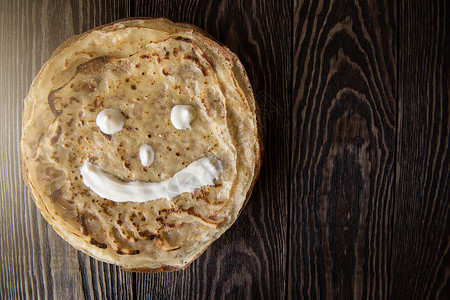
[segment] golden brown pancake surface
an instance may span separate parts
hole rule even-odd
[[[69,40],[58,48],[36,77],[25,100],[23,120],[22,147],[23,174],[39,209],[45,218],[62,237],[76,248],[101,260],[119,265],[128,270],[156,272],[183,268],[199,255],[216,239],[233,224],[246,202],[259,170],[261,154],[256,106],[245,71],[236,56],[225,47],[208,38],[192,25],[173,23],[166,19],[129,19],[102,26]],[[223,169],[213,185],[203,186],[170,199],[162,198],[135,203],[131,194],[128,202],[117,202],[101,197],[84,183],[80,169],[86,161],[122,182],[161,182],[170,178],[193,162],[205,157],[214,157],[220,161]],[[111,134],[104,134],[95,120],[101,111],[111,108],[121,112],[124,118],[123,129]],[[188,129],[176,129],[171,120],[171,111],[175,105],[189,105],[196,113]],[[139,156],[140,146],[151,145],[155,153],[152,165],[144,166]]]

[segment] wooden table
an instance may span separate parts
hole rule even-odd
[[[117,1],[1,0],[0,74],[1,200],[0,205],[1,259],[0,298],[106,299],[121,298],[203,299],[208,298],[232,299],[387,298],[397,299],[450,298],[449,145],[450,34],[448,20],[449,4],[444,1],[371,0],[367,1],[275,1],[244,0],[200,1]],[[173,273],[153,274],[126,273],[119,268],[88,257],[65,243],[42,218],[21,178],[19,142],[23,101],[32,80],[54,49],[66,39],[96,26],[122,18],[135,16],[167,17],[175,21],[190,22],[204,29],[239,55],[248,72],[263,118],[265,152],[262,172],[249,203],[235,225],[186,270]]]

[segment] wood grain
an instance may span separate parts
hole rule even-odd
[[[294,4],[293,78],[292,143],[292,175],[289,232],[289,248],[288,291],[290,299],[309,298],[345,299],[378,298],[389,294],[390,252],[391,244],[394,173],[396,116],[396,69],[397,23],[395,1],[301,1]]]
[[[0,299],[312,299],[316,298],[359,299],[450,299],[450,230],[449,139],[450,43],[447,20],[449,7],[444,0],[420,1],[356,0],[218,1],[146,0],[63,0],[0,0],[0,176]],[[34,77],[56,47],[68,38],[99,25],[127,17],[163,17],[196,24],[238,54],[247,70],[262,114],[265,146],[264,165],[250,202],[236,223],[198,259],[185,270],[173,273],[153,274],[128,273],[115,266],[97,261],[74,249],[58,236],[38,212],[21,177],[19,142],[21,124],[22,102]]]
[[[450,49],[449,26],[445,23],[448,16],[448,1],[424,1],[413,5],[407,1],[401,1],[400,7],[399,46],[399,86],[396,167],[397,171],[394,210],[392,254],[391,278],[403,278],[390,289],[394,298],[410,298],[421,299],[432,298],[450,299],[449,279],[450,275],[450,217],[449,130],[450,104],[449,100],[450,82]]]
[[[61,239],[45,221],[37,210],[21,178],[20,169],[20,152],[19,147],[22,109],[22,104],[32,80],[56,47],[70,37],[100,24],[127,16],[123,14],[119,14],[114,5],[107,8],[100,2],[87,3],[44,0],[45,1],[1,1],[2,58],[1,63],[1,124],[3,124],[1,134],[1,179],[1,247],[2,267],[1,294],[7,299],[25,298],[30,299],[87,299],[110,298],[116,295],[121,295],[125,298],[133,298],[132,274],[123,272],[119,268],[98,262],[77,251]],[[84,11],[87,15],[79,14]]]
[[[266,145],[271,144],[278,145],[266,149],[264,164],[260,177],[249,203],[236,223],[197,260],[185,271],[169,274],[136,274],[137,298],[152,294],[157,298],[184,299],[224,298],[229,296],[240,299],[255,299],[284,297],[284,281],[286,261],[286,253],[287,175],[285,171],[288,167],[289,124],[283,118],[268,112],[264,117],[264,140]],[[243,1],[215,1],[206,5],[201,1],[193,1],[189,3],[173,1],[167,6],[164,1],[149,3],[141,0],[136,3],[136,16],[153,16],[156,12],[175,21],[190,22],[202,28],[237,54],[245,66],[260,104],[265,111],[275,105],[286,113],[290,107],[289,79],[290,75],[289,63],[290,53],[284,50],[290,48],[290,22],[283,17],[289,14],[290,7],[282,3],[271,3],[241,0]],[[282,43],[284,48],[277,47],[276,43]],[[273,28],[269,32],[265,28]]]
[[[8,165],[8,174],[2,167],[2,177],[12,181],[2,185],[2,213],[2,231],[9,235],[2,237],[2,277],[7,278],[1,292],[8,298],[24,297],[29,298],[77,299],[146,298],[222,298],[228,295],[241,298],[283,297],[285,288],[287,201],[287,183],[289,124],[285,118],[269,113],[265,115],[265,141],[279,145],[265,153],[273,158],[267,164],[271,170],[264,169],[249,204],[235,225],[202,256],[184,271],[164,274],[138,274],[122,272],[119,268],[99,262],[75,250],[61,239],[45,222],[35,208],[20,177],[19,138],[22,103],[32,79],[54,49],[66,39],[96,26],[122,18],[137,16],[166,17],[176,21],[190,22],[202,28],[237,53],[246,67],[255,92],[269,112],[273,104],[285,113],[290,109],[289,66],[290,31],[289,6],[281,3],[219,1],[205,5],[200,0],[189,3],[172,1],[128,1],[107,3],[103,1],[45,1],[35,2],[30,0],[13,3],[2,3],[2,24],[9,24],[2,32],[2,53],[7,53],[12,60],[2,61],[2,84],[9,85],[2,92],[2,122],[12,125],[2,131],[2,141],[10,141],[2,146],[2,166]],[[6,78],[5,74],[14,74],[17,78]],[[281,42],[285,48],[275,46]],[[270,26],[276,30],[266,31]],[[30,224],[25,229],[22,224]]]

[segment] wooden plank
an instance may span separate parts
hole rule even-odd
[[[1,294],[8,298],[72,299],[153,298],[217,298],[221,297],[258,298],[283,298],[285,293],[286,237],[288,194],[288,175],[290,127],[288,114],[290,109],[290,50],[290,5],[285,3],[247,2],[226,1],[211,3],[196,1],[189,3],[170,1],[115,1],[110,3],[100,0],[91,1],[21,0],[23,1],[1,1],[1,38],[0,53],[2,57],[0,79],[1,105],[0,124],[8,124],[0,129],[2,175],[0,208],[1,252]],[[95,260],[75,250],[58,236],[37,211],[21,178],[19,148],[22,102],[34,77],[55,48],[69,37],[104,23],[131,16],[167,17],[174,20],[191,22],[203,28],[238,54],[247,69],[264,116],[264,138],[267,145],[277,145],[266,149],[266,161],[260,178],[249,204],[235,225],[198,260],[183,272],[159,274],[136,274],[123,272],[118,268]]]
[[[390,285],[390,255],[392,239],[392,228],[397,84],[396,79],[397,20],[395,1],[294,1],[293,22],[293,83],[291,196],[288,259],[288,299],[333,298],[344,299],[379,298],[388,296]]]
[[[249,203],[233,227],[209,248],[203,255],[184,271],[168,274],[136,274],[137,297],[140,299],[148,296],[167,299],[195,299],[232,297],[234,299],[277,299],[284,298],[285,288],[287,202],[289,150],[289,132],[288,113],[290,109],[290,90],[289,86],[290,74],[290,5],[281,1],[243,1],[220,1],[216,2],[192,1],[188,3],[181,1],[158,2],[136,1],[136,15],[168,17],[174,21],[190,22],[202,28],[237,54],[242,61],[247,71],[263,113],[264,128],[265,158],[261,175]]]
[[[0,298],[55,299],[168,298],[290,298],[450,298],[449,153],[449,70],[448,5],[443,1],[395,2],[378,0],[362,1],[285,1],[142,1],[91,1],[22,0],[18,1],[0,1],[0,102],[0,164],[0,275]],[[175,273],[153,274],[126,273],[114,266],[97,261],[75,250],[58,236],[37,211],[21,178],[19,144],[22,102],[33,78],[54,49],[67,38],[101,24],[131,16],[164,16],[176,21],[191,22],[203,28],[239,55],[247,69],[262,111],[266,151],[262,173],[249,204],[233,227],[186,270]]]
[[[442,1],[400,1],[399,12],[399,95],[397,159],[396,196],[394,206],[394,217],[392,257],[392,281],[391,294],[393,298],[426,299],[450,299],[450,224],[449,213],[450,209],[449,160],[450,103],[449,99],[450,49],[449,26],[448,22],[449,8],[448,2]]]
[[[0,122],[3,126],[0,132],[1,148],[1,200],[0,204],[1,256],[1,295],[8,299],[24,298],[57,299],[109,299],[119,294],[122,298],[133,298],[132,274],[122,272],[119,268],[98,262],[77,251],[61,239],[45,221],[37,210],[21,178],[20,169],[20,150],[19,146],[21,125],[22,104],[32,80],[54,49],[68,38],[98,25],[128,16],[123,9],[119,12],[117,5],[108,5],[102,1],[58,1],[54,0],[30,1],[1,1],[1,44],[0,53],[2,57],[0,64],[1,74],[0,80],[1,104]],[[129,8],[130,2],[124,1],[121,6]]]

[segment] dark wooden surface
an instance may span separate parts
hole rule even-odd
[[[449,6],[445,1],[408,1],[404,0],[334,1],[311,0],[273,1],[245,0],[199,1],[120,1],[0,0],[0,148],[1,173],[0,190],[0,299],[145,299],[334,299],[418,299],[431,298],[450,299],[450,235],[449,132],[450,46],[448,18]],[[22,104],[32,80],[54,49],[66,39],[96,26],[122,18],[137,16],[162,17],[196,24],[238,54],[247,70],[263,117],[265,152],[262,172],[249,203],[236,223],[197,260],[185,270],[174,273],[152,274],[127,273],[114,266],[99,262],[75,250],[61,239],[43,219],[35,207],[21,178],[19,144]]]

